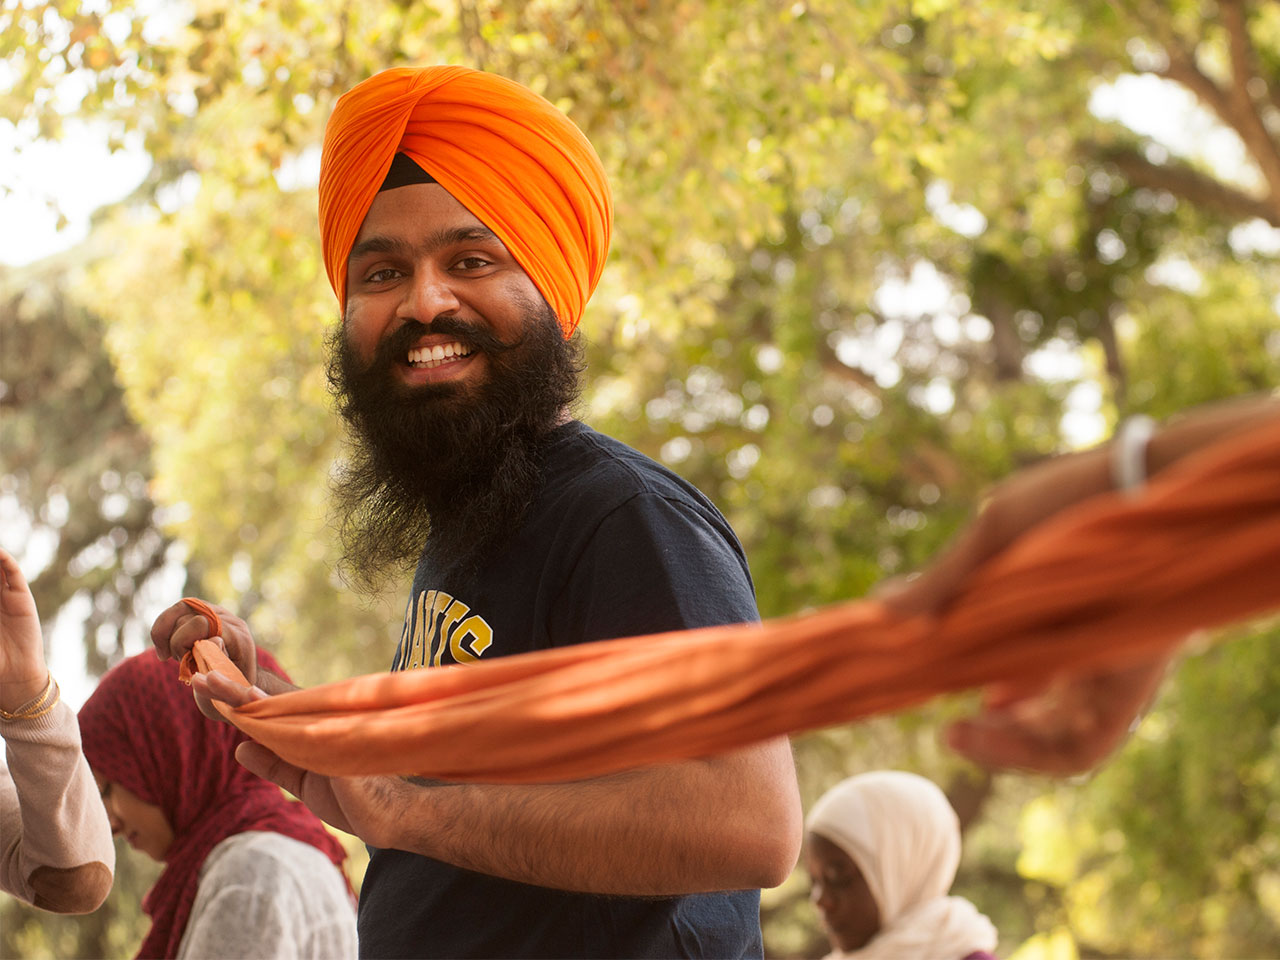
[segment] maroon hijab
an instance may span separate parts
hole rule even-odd
[[[177,953],[196,894],[200,867],[213,848],[225,838],[247,831],[273,831],[316,846],[340,868],[346,853],[315,815],[300,803],[287,799],[277,786],[248,772],[234,760],[234,748],[247,738],[229,724],[210,720],[200,713],[189,688],[179,682],[177,661],[161,661],[152,650],[124,660],[108,672],[78,713],[84,753],[95,773],[161,808],[173,830],[175,840],[165,856],[165,868],[141,904],[153,923],[137,955],[141,958],[173,958]],[[285,677],[272,656],[258,649],[259,666]]]

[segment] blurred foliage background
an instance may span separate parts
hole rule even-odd
[[[23,141],[57,140],[86,122],[116,148],[146,152],[150,170],[132,195],[99,211],[84,244],[26,266],[0,270],[0,539],[28,562],[50,639],[79,643],[90,676],[143,645],[151,615],[186,591],[218,599],[253,620],[257,634],[306,685],[385,667],[399,629],[403,583],[361,600],[336,579],[326,484],[341,441],[322,375],[322,337],[338,315],[319,262],[314,186],[323,124],[337,95],[373,72],[402,63],[460,62],[512,76],[558,103],[585,129],[610,171],[617,208],[610,267],[583,323],[591,371],[583,419],[666,462],[713,496],[744,539],[766,617],[861,594],[878,579],[919,566],[955,531],[993,480],[1038,457],[1101,439],[1123,414],[1167,415],[1194,403],[1280,385],[1280,139],[1280,7],[1263,3],[964,0],[272,0],[6,0],[0,8],[0,121]],[[999,924],[1002,956],[1278,956],[1280,943],[1280,626],[1266,623],[1233,631],[1230,643],[1197,642],[1128,746],[1096,776],[1068,784],[968,769],[937,746],[936,729],[965,702],[804,737],[795,743],[806,803],[845,774],[882,766],[915,769],[945,785],[968,828],[959,889]],[[125,847],[110,903],[90,918],[52,918],[0,897],[0,956],[131,957],[146,927],[137,904],[155,872]],[[766,946],[772,956],[820,956],[827,949],[799,873],[764,899]]]

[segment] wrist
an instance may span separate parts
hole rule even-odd
[[[1147,464],[1148,448],[1156,429],[1155,421],[1144,415],[1134,415],[1125,419],[1117,430],[1110,449],[1112,478],[1114,487],[1127,495],[1134,496],[1145,483],[1148,473]]]
[[[430,808],[431,801],[441,787],[421,785],[401,776],[389,775],[357,778],[365,791],[366,813],[357,836],[377,847],[403,849],[416,854],[440,859],[444,851],[438,844],[443,825],[438,818],[439,811]],[[431,830],[415,829],[415,824],[432,823]]]
[[[51,674],[46,669],[42,675],[36,675],[27,679],[11,681],[0,681],[0,719],[21,718],[30,713],[34,713],[47,704],[53,693],[55,687]]]
[[[21,679],[0,681],[0,708],[12,712],[17,710],[39,696],[46,689],[50,676],[48,669],[40,669]]]

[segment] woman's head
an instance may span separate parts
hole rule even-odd
[[[95,772],[94,776],[105,808],[113,835],[121,834],[132,847],[158,861],[163,861],[174,841],[173,828],[164,811],[157,805],[146,801],[119,783],[108,780]]]
[[[104,676],[79,713],[83,751],[99,785],[114,831],[123,834],[134,847],[165,863],[165,870],[143,900],[143,909],[153,921],[138,957],[171,957],[177,954],[197,892],[201,865],[216,846],[229,837],[249,831],[273,831],[317,847],[340,869],[346,853],[317,817],[302,804],[287,799],[277,786],[252,774],[234,760],[235,747],[246,739],[234,726],[202,715],[189,688],[179,681],[176,661],[162,661],[150,650],[121,662]],[[258,648],[258,667],[285,676],[273,657]]]
[[[806,860],[813,884],[813,898],[834,945],[843,952],[859,949],[908,910],[928,900],[945,895],[953,882],[960,858],[960,835],[958,819],[942,791],[933,783],[914,774],[896,771],[876,771],[846,779],[822,796],[809,813],[806,823]]]
[[[84,752],[97,782],[114,829],[136,848],[161,861],[175,849],[174,842],[202,824],[225,797],[254,791],[261,782],[234,761],[234,748],[245,738],[234,727],[202,716],[188,687],[178,681],[178,663],[161,660],[150,651],[126,659],[108,672],[80,710],[79,717]]]
[[[834,947],[844,951],[855,950],[866,944],[880,929],[879,908],[861,871],[849,855],[837,845],[820,835],[809,832],[805,845],[805,862],[812,884],[811,899],[818,910]]]

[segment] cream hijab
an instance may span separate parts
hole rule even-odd
[[[960,960],[973,952],[994,950],[998,936],[990,920],[964,898],[947,895],[958,868],[961,846],[958,818],[941,790],[933,782],[909,772],[875,771],[845,779],[821,797],[807,817],[806,829],[832,842],[849,855],[863,875],[880,911],[881,931],[861,949],[849,952],[836,951],[829,956],[876,960],[883,958],[934,958],[938,960]]]

